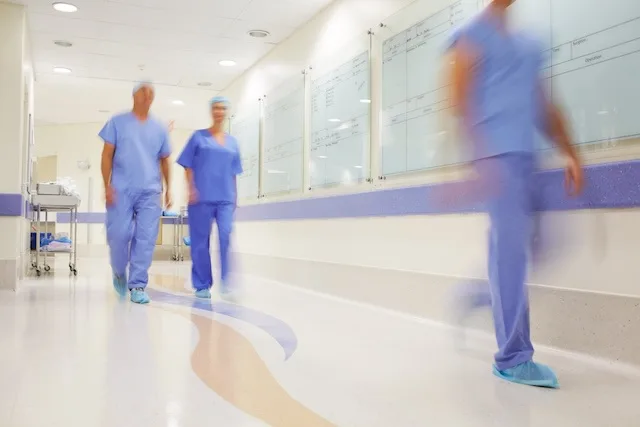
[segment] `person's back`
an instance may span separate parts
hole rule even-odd
[[[474,55],[474,80],[469,95],[469,108],[467,122],[476,158],[490,157],[511,152],[532,152],[535,147],[535,136],[542,107],[538,92],[540,80],[539,76],[542,64],[542,51],[536,41],[522,32],[511,32],[501,27],[495,16],[485,11],[457,33],[452,44],[463,43]]]

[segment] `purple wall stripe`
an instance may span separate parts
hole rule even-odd
[[[248,206],[238,209],[237,221],[285,220],[380,216],[417,215],[464,213],[483,211],[483,206],[475,200],[468,187],[455,182],[415,187],[393,189],[354,194]],[[589,166],[586,171],[586,189],[583,195],[577,198],[571,198],[566,195],[564,187],[564,170],[540,171],[536,177],[536,210],[541,211],[550,211],[613,208],[627,208],[640,206],[640,161]],[[442,201],[442,195],[455,196],[455,200]]]
[[[460,183],[445,183],[423,186],[374,191],[345,195],[252,205],[239,208],[236,215],[237,221],[292,220],[309,219],[442,214],[477,212],[483,209],[482,205],[473,200],[473,194],[469,194],[470,190]],[[581,197],[571,198],[566,196],[563,183],[564,174],[562,170],[542,171],[537,174],[537,189],[536,206],[538,211],[551,211],[612,208],[628,208],[640,206],[640,161],[633,161],[589,166],[586,171],[587,183],[585,192]],[[23,212],[22,196],[18,194],[0,194],[0,216],[20,216]],[[79,212],[78,219],[79,223],[102,224],[105,220],[105,212]],[[69,223],[69,214],[58,214],[58,222]],[[166,224],[174,224],[177,218],[166,218],[162,220]],[[452,200],[442,201],[442,195],[448,195]]]
[[[0,193],[0,216],[23,216],[24,212],[24,199],[22,194],[10,193]]]

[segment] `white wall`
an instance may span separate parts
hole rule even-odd
[[[241,253],[402,270],[457,277],[484,277],[486,273],[486,218],[481,215],[432,216],[237,223],[234,249]],[[628,295],[640,295],[637,279],[640,275],[640,264],[634,262],[634,242],[640,238],[640,214],[637,210],[600,212],[586,211],[545,215],[545,233],[556,236],[550,242],[552,261],[534,272],[532,281],[541,285]],[[369,28],[376,28],[381,21],[408,5],[410,0],[338,0],[272,51],[249,71],[223,92],[232,99],[236,111],[255,104],[257,99],[309,65],[342,52],[346,46],[363,37]],[[94,177],[96,193],[92,207],[95,212],[104,210],[99,165],[100,143],[96,136],[101,124],[60,126],[39,126],[37,135],[39,155],[60,154],[59,172],[76,178],[80,185],[90,175]],[[631,144],[585,154],[589,162],[614,161],[640,157],[638,145]],[[432,182],[459,176],[455,169],[444,169],[376,185],[381,188],[420,182]],[[183,205],[185,198],[181,171],[174,169],[174,191],[178,202]],[[172,138],[174,152],[178,151],[188,136],[189,131],[174,131]],[[88,157],[93,165],[90,173],[79,173],[74,162]],[[428,4],[434,11],[442,7],[443,1],[438,0]],[[331,190],[335,192],[360,190],[352,188]],[[429,13],[423,9],[417,19]],[[377,132],[373,132],[372,139],[375,145]]]
[[[34,111],[33,93],[34,89],[34,77],[30,44],[24,6],[0,3],[0,80],[0,140],[2,144],[4,160],[0,161],[0,193],[24,193],[24,183],[27,158],[26,152],[28,114]],[[24,218],[0,217],[0,231],[5,242],[0,249],[0,259],[14,260],[22,256],[28,248],[27,223]]]
[[[239,223],[236,228],[235,249],[239,253],[403,270],[456,277],[486,277],[486,218],[480,214],[437,216],[344,219]],[[640,265],[634,262],[634,242],[640,238],[640,212],[636,210],[602,212],[576,212],[545,215],[544,230],[551,249],[548,253],[553,260],[535,271],[531,281],[542,285],[639,296]],[[223,92],[236,104],[236,111],[255,104],[256,100],[308,66],[323,62],[325,58],[340,56],[349,45],[356,43],[370,29],[380,33],[379,23],[408,5],[411,1],[393,0],[338,0],[276,48]],[[590,147],[584,157],[591,163],[639,158],[638,140],[623,146],[605,150],[600,147]],[[375,185],[380,189],[409,183],[443,181],[460,175],[455,168],[446,168]],[[372,151],[379,150],[379,139],[376,130],[376,111],[379,107],[375,91],[376,81],[379,77],[379,54],[374,48],[372,55],[373,84]],[[442,8],[446,2],[439,0],[428,2],[421,0],[409,6],[417,12],[406,14],[417,21]],[[335,189],[328,192],[361,191],[361,188]]]

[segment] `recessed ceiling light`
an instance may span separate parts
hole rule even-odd
[[[55,43],[54,44],[58,46],[68,48],[73,46],[73,44],[71,42],[63,40],[57,40],[53,42]]]
[[[74,5],[69,3],[60,2],[56,2],[51,6],[57,11],[65,13],[73,13],[78,11],[78,7]]]
[[[61,74],[69,74],[73,71],[71,69],[64,67],[54,67],[53,70],[54,73]]]
[[[255,38],[264,38],[269,36],[271,34],[267,31],[263,30],[252,30],[248,32],[248,35]]]
[[[336,118],[333,118],[328,120],[330,122],[332,122],[337,123],[341,121],[341,120]]]
[[[175,100],[171,102],[173,103],[173,105],[181,106],[184,105],[184,102],[180,100]]]
[[[360,101],[361,103],[365,103],[367,104],[371,103],[371,100],[369,99],[361,99]]]
[[[231,60],[223,60],[219,62],[219,65],[227,67],[235,66],[236,64],[236,62]]]
[[[212,86],[212,83],[210,82],[201,82],[197,83],[198,86],[203,87],[208,87]]]

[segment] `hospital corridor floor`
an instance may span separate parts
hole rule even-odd
[[[562,388],[555,391],[523,387],[499,381],[490,371],[494,341],[485,335],[476,336],[467,351],[455,350],[452,330],[444,326],[301,290],[294,286],[249,276],[242,277],[243,297],[239,304],[197,301],[189,294],[189,263],[154,262],[150,278],[151,305],[141,306],[119,299],[112,288],[109,270],[103,259],[81,259],[79,277],[70,279],[62,264],[54,275],[24,280],[18,293],[0,291],[0,427],[254,427],[263,426],[286,427],[442,427],[543,427],[631,427],[640,425],[640,375],[630,368],[549,349],[539,349],[536,360],[552,365],[559,374]]]

